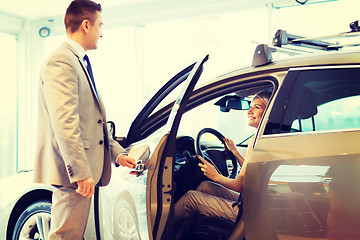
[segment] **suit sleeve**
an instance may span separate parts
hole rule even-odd
[[[107,134],[109,135],[109,142],[111,153],[112,158],[112,162],[118,167],[119,165],[116,161],[117,157],[121,154],[127,154],[127,152],[117,141],[112,138],[111,134]]]
[[[56,54],[49,60],[45,69],[44,86],[44,90],[50,119],[54,134],[61,154],[60,158],[64,161],[65,167],[71,166],[71,172],[75,174],[68,174],[70,182],[73,183],[91,176],[91,172],[80,135],[79,97],[78,80],[79,76],[74,67],[76,63],[64,54]]]

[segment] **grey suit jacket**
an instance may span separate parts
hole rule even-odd
[[[104,134],[104,126],[106,130],[106,113],[100,97],[97,98],[84,64],[70,44],[65,42],[50,56],[43,66],[40,74],[39,91],[38,122],[38,131],[34,172],[34,182],[66,186],[72,185],[76,186],[76,182],[92,176],[96,184],[99,180],[103,186],[110,182],[111,170],[111,161],[115,162],[116,157],[120,154],[126,152],[119,144],[110,137],[106,142],[108,134]],[[109,142],[109,146],[104,145]]]

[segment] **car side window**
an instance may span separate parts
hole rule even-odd
[[[297,71],[295,82],[291,90],[287,104],[283,109],[285,109],[279,129],[283,130],[277,132],[301,132],[331,130],[342,130],[347,129],[360,128],[360,68],[348,67],[341,67],[330,69],[313,69]]]
[[[318,112],[314,118],[315,128],[316,131],[325,130],[336,130],[345,129],[360,128],[360,95],[355,96],[337,99],[333,101],[324,104],[318,107]],[[306,119],[302,121],[302,131],[313,131],[313,124],[311,119]],[[300,129],[299,121],[294,121],[292,127],[294,129]]]

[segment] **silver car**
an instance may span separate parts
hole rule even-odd
[[[96,190],[84,239],[173,239],[174,231],[173,207],[177,200],[188,190],[195,189],[202,181],[207,180],[197,166],[197,155],[202,155],[211,161],[223,175],[234,179],[240,168],[234,157],[223,147],[222,136],[231,137],[237,144],[238,150],[243,153],[249,147],[253,150],[246,170],[243,195],[238,218],[235,222],[215,217],[197,216],[192,228],[187,234],[189,239],[356,239],[360,239],[360,187],[360,64],[360,52],[340,52],[314,55],[280,61],[272,61],[270,49],[265,45],[259,45],[255,52],[252,66],[226,73],[201,86],[195,86],[209,57],[205,56],[173,77],[148,103],[133,122],[126,137],[116,137],[114,123],[110,123],[113,135],[139,162],[136,170],[114,167],[110,185]],[[1,219],[0,239],[45,239],[50,225],[51,187],[31,184],[31,172],[24,172],[1,181],[0,209]],[[253,95],[264,89],[272,90],[272,96],[263,115],[259,128],[254,131],[247,126],[246,115],[247,106]],[[248,138],[255,137],[255,142],[248,146]]]

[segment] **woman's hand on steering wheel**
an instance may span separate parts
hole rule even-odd
[[[225,146],[224,146],[226,150],[226,146],[227,147],[228,150],[234,154],[235,154],[235,153],[237,150],[235,145],[232,139],[225,137],[224,138]]]
[[[207,161],[202,157],[201,156],[197,156],[200,160],[203,163],[199,163],[198,165],[201,169],[206,177],[216,182],[218,177],[221,176],[212,164]]]
[[[221,133],[214,129],[210,128],[205,128],[200,130],[196,138],[195,144],[195,148],[196,154],[200,156],[204,159],[207,159],[207,162],[215,165],[215,169],[218,169],[219,173],[227,177],[235,178],[236,176],[238,166],[238,162],[236,157],[231,150],[229,150],[225,141],[226,138]],[[209,133],[213,135],[222,143],[224,147],[223,151],[211,149],[207,149],[207,148],[201,145],[201,136],[205,133]],[[233,169],[232,167],[231,175],[226,162],[229,158],[232,163]],[[214,162],[214,160],[218,160],[215,162],[222,162],[220,169]],[[235,144],[233,143],[229,145],[232,146],[236,149]]]

